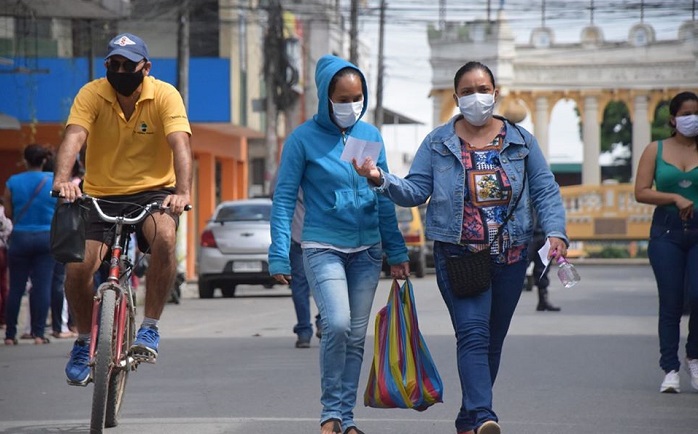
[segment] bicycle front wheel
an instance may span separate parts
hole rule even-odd
[[[112,370],[109,381],[109,387],[106,406],[105,425],[108,428],[117,426],[118,422],[118,418],[123,401],[127,380],[132,367],[128,360],[129,357],[128,352],[135,338],[135,315],[131,305],[131,300],[124,294],[122,297],[122,303],[119,312],[126,315],[124,323],[121,348],[115,348],[113,353],[122,355],[119,359],[120,365]]]
[[[102,433],[104,427],[106,407],[110,376],[112,369],[112,345],[114,329],[114,320],[116,297],[116,292],[112,289],[106,289],[102,293],[100,312],[98,340],[96,347],[94,374],[93,380],[94,384],[92,407],[90,433]]]

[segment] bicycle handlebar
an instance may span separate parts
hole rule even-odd
[[[104,213],[98,203],[101,199],[83,193],[79,198],[79,200],[90,200],[94,205],[95,209],[102,220],[109,223],[115,223],[119,222],[123,224],[132,225],[139,223],[144,220],[153,208],[162,209],[167,209],[167,207],[162,207],[161,203],[155,202],[150,203],[144,206],[143,210],[135,217],[128,218],[123,216],[111,216]],[[62,197],[59,192],[55,190],[51,190],[50,195],[58,198]],[[186,205],[184,210],[187,211],[191,210],[191,205]]]

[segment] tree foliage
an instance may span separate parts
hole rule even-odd
[[[655,112],[655,117],[651,127],[651,137],[652,141],[663,139],[670,137],[672,133],[672,128],[670,127],[668,122],[669,118],[669,101],[664,101],[659,104]]]
[[[625,146],[631,146],[632,140],[632,124],[627,106],[623,102],[617,101],[612,101],[607,106],[604,111],[603,121],[601,125],[601,151],[604,152],[611,150],[614,143],[621,143]]]

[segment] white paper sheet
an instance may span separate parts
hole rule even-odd
[[[382,146],[382,143],[359,139],[349,136],[346,141],[344,149],[340,158],[344,161],[352,163],[352,159],[356,159],[358,166],[362,165],[367,157],[371,159],[376,165]]]
[[[548,254],[550,250],[551,245],[549,239],[546,239],[546,242],[538,251],[539,256],[542,262],[545,266],[545,267],[540,277],[542,277],[545,273],[550,264],[550,260],[548,258]]]

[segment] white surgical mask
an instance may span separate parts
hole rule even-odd
[[[483,126],[492,116],[495,103],[494,94],[486,93],[474,93],[469,95],[463,96],[458,98],[458,106],[465,119],[471,124],[475,126]]]
[[[333,110],[332,117],[336,124],[341,128],[348,128],[355,124],[359,119],[363,110],[363,100],[349,103],[336,103],[330,100]]]
[[[698,115],[695,114],[691,115],[680,116],[675,118],[676,122],[676,130],[681,134],[686,137],[694,137],[698,136]]]

